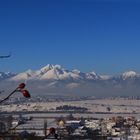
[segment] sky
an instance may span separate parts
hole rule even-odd
[[[29,69],[36,70],[48,64],[59,64],[68,69],[78,69],[84,72],[94,71],[103,74],[117,74],[126,71],[133,70],[140,73],[140,18],[140,0],[19,0],[0,0],[0,55],[6,55],[10,53],[13,55],[9,58],[5,59],[0,59],[0,71],[22,72]]]

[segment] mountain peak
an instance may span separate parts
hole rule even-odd
[[[124,72],[122,75],[123,79],[132,78],[139,76],[139,74],[138,74],[134,71],[126,71],[128,72]]]
[[[51,64],[49,64],[41,68],[42,71],[47,71],[53,68],[53,65]]]
[[[82,72],[77,69],[73,69],[75,70],[73,70],[71,71],[77,74],[80,74]]]
[[[0,79],[1,79],[12,78],[10,77],[17,75],[9,72],[0,72]]]
[[[100,76],[93,71],[92,72],[86,73],[87,80],[88,79],[90,80],[97,79],[95,80],[99,79]]]
[[[55,65],[49,64],[44,67],[42,69],[41,67],[41,71],[47,71],[55,68],[60,69],[62,68],[61,65],[56,65],[58,64]]]
[[[115,78],[113,76],[99,75],[93,71],[88,73],[85,73],[78,70],[77,69],[73,70],[68,70],[61,67],[61,65],[55,65],[49,64],[44,67],[36,71],[29,70],[22,73],[17,74],[16,76],[15,74],[13,78],[11,75],[12,74],[9,74],[3,75],[3,73],[0,73],[0,78],[2,77],[6,77],[12,77],[11,80],[28,80],[26,79],[33,80],[51,80],[49,81],[57,80],[78,81],[83,80],[87,81],[88,79],[89,81],[96,80],[107,80]],[[125,72],[118,77],[122,79],[123,80],[128,80],[133,78],[137,78],[140,77],[140,74],[139,74],[134,71],[128,71],[126,72]]]

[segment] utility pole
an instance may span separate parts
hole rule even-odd
[[[44,120],[44,135],[47,136],[47,120]]]

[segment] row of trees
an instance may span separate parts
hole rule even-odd
[[[67,111],[83,111],[83,112],[88,110],[88,109],[84,107],[80,107],[67,105],[63,105],[63,106],[56,107],[56,110]]]

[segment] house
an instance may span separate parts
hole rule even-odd
[[[8,132],[12,125],[12,116],[10,116],[0,115],[0,133],[3,133]]]

